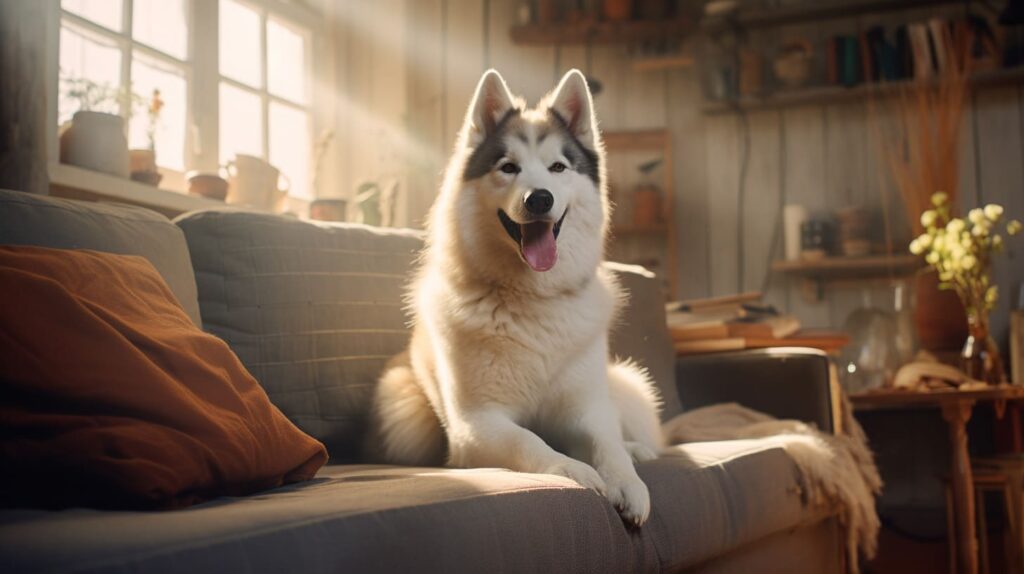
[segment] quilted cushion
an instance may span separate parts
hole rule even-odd
[[[186,235],[196,275],[204,329],[226,340],[282,412],[304,431],[326,444],[335,462],[357,458],[376,381],[386,362],[406,347],[409,336],[402,298],[409,271],[422,243],[419,233],[409,230],[387,230],[352,224],[316,224],[278,216],[215,210],[184,215],[176,221]]]

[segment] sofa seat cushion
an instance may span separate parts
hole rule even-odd
[[[782,450],[746,440],[676,446],[670,456],[642,464],[639,471],[651,489],[654,510],[648,523],[638,530],[626,528],[606,499],[564,478],[488,469],[453,470],[360,465],[328,466],[311,482],[288,486],[247,498],[225,498],[185,510],[169,512],[7,511],[0,513],[0,568],[6,571],[241,571],[258,572],[305,571],[638,572],[670,570],[696,565],[779,531],[819,520],[825,515],[801,505],[793,465]]]
[[[195,279],[184,235],[180,229],[164,216],[140,207],[66,200],[0,189],[0,245],[25,245],[64,249],[85,249],[124,255],[137,255],[145,258],[156,268],[194,324],[201,327],[201,322]]]

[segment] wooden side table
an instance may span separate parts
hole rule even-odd
[[[969,453],[966,426],[971,416],[974,405],[980,402],[993,402],[998,416],[1002,416],[1009,401],[1024,401],[1024,386],[1001,385],[983,389],[966,391],[951,390],[925,392],[893,390],[889,389],[853,395],[849,397],[855,410],[896,409],[911,407],[930,407],[939,408],[948,426],[951,452],[951,479],[953,498],[953,512],[956,536],[957,571],[962,574],[978,574],[978,560],[976,526],[976,509],[974,503],[974,484]]]

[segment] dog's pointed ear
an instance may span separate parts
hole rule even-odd
[[[550,98],[550,108],[565,124],[568,130],[587,147],[595,148],[597,135],[596,122],[593,112],[593,105],[592,96],[584,75],[578,69],[573,69],[565,74]]]
[[[514,106],[513,96],[509,92],[505,82],[497,71],[490,69],[485,72],[479,82],[473,99],[467,119],[472,136],[482,139],[494,132],[499,122]]]

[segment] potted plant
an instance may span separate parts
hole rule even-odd
[[[129,157],[124,118],[112,112],[124,98],[118,89],[83,78],[63,77],[61,81],[61,95],[65,98],[77,101],[78,106],[69,127],[60,134],[60,161],[64,163],[125,178],[129,176]]]
[[[913,254],[923,255],[927,263],[938,273],[940,289],[954,291],[967,312],[968,334],[961,353],[961,368],[970,378],[994,384],[1004,382],[1006,378],[998,348],[992,339],[989,330],[989,314],[998,299],[998,287],[991,284],[991,273],[994,256],[1003,250],[1003,238],[998,232],[998,226],[1003,220],[1003,206],[993,204],[971,210],[966,219],[951,216],[948,194],[940,192],[932,195],[932,208],[921,213],[920,222],[924,232],[911,242],[909,249]],[[1005,232],[1011,236],[1021,232],[1021,221],[1012,220],[1005,224]]]
[[[158,185],[163,176],[157,171],[155,138],[160,121],[160,115],[164,105],[159,89],[154,89],[149,100],[145,102],[145,106],[148,122],[146,128],[146,132],[149,145],[148,149],[133,149],[129,151],[131,179],[151,185]]]

